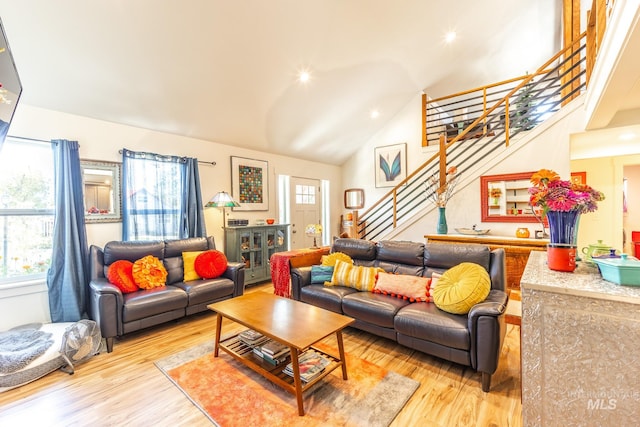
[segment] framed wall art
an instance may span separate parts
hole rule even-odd
[[[571,181],[573,184],[586,185],[586,172],[571,172],[570,177],[571,175]]]
[[[268,162],[266,161],[231,156],[232,197],[239,203],[241,207],[234,207],[233,211],[264,211],[268,210]]]
[[[406,167],[406,143],[398,144],[380,147],[376,147],[374,155],[375,159],[375,163],[374,167],[375,173],[375,185],[377,188],[382,187],[394,187],[407,177]]]

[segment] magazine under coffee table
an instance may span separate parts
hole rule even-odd
[[[342,335],[342,329],[354,322],[354,319],[312,305],[262,292],[256,292],[211,304],[206,306],[217,313],[216,335],[214,349],[214,357],[218,357],[220,348],[245,365],[296,396],[299,415],[304,415],[302,393],[308,389],[338,367],[342,367],[342,376],[344,380],[348,379]],[[220,342],[221,329],[223,317],[239,323],[289,347],[293,377],[283,372],[287,364],[283,363],[274,365],[262,359],[254,353],[252,348],[239,339],[238,334]],[[313,348],[315,352],[319,353],[331,361],[322,373],[305,384],[300,377],[299,355],[323,339],[335,333],[340,355],[336,356]]]

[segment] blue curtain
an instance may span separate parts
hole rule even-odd
[[[4,121],[0,118],[0,152],[2,151],[2,147],[6,138],[9,128],[9,123]]]
[[[186,158],[185,171],[185,179],[183,197],[183,215],[184,213],[183,232],[181,238],[198,237],[206,237],[206,228],[204,220],[204,203],[202,198],[199,177],[198,161],[194,158]]]
[[[54,157],[54,192],[55,196],[53,242],[51,265],[47,274],[47,280],[51,318],[52,322],[65,322],[76,321],[86,317],[88,274],[88,249],[85,225],[82,179],[79,154],[79,145],[77,141],[53,140],[52,145]]]
[[[139,152],[123,149],[123,240],[142,240],[169,239],[206,236],[203,214],[203,203],[200,190],[199,177],[196,159]]]

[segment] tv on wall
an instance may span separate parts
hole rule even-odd
[[[9,45],[7,39],[3,24],[0,18],[0,108],[0,148],[4,141],[8,132],[18,101],[22,92],[22,87]]]

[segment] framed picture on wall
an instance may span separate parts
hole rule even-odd
[[[572,183],[582,185],[586,185],[586,172],[571,172],[571,181]]]
[[[393,187],[397,185],[406,178],[407,174],[406,169],[406,143],[400,143],[400,144],[378,147],[375,148],[374,158],[375,162],[374,168],[375,172],[375,185],[377,188],[384,187]]]
[[[231,156],[232,197],[240,204],[240,207],[234,207],[233,211],[264,211],[268,210],[268,162],[266,161]]]

